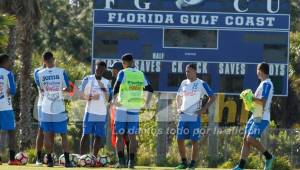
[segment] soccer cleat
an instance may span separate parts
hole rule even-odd
[[[38,166],[42,166],[43,165],[42,161],[38,160],[37,159],[35,165]]]
[[[275,159],[275,158],[272,154],[272,158],[270,159],[265,161],[265,163],[264,170],[271,170],[272,168],[272,164]]]
[[[188,167],[189,166],[185,163],[181,163],[176,167],[174,168],[177,169],[187,169]]]
[[[237,166],[232,169],[233,170],[244,170],[241,168],[237,165]]]
[[[21,165],[21,162],[17,160],[9,160],[8,165]]]
[[[123,164],[120,164],[119,162],[113,166],[115,167],[113,168],[124,168],[127,167]]]
[[[191,170],[195,170],[196,167],[195,164],[189,164],[188,168],[186,169]]]
[[[134,169],[134,161],[130,160],[128,162],[128,168],[130,169]]]

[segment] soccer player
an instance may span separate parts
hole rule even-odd
[[[87,153],[87,149],[88,145],[89,137],[91,134],[94,136],[93,151],[94,156],[97,156],[100,148],[103,147],[102,143],[104,143],[106,135],[106,125],[107,107],[109,96],[109,89],[111,88],[110,81],[102,76],[106,69],[106,63],[102,61],[97,61],[95,69],[95,74],[88,76],[84,78],[80,87],[81,96],[87,101],[83,123],[83,132],[80,145],[80,154],[82,155]]]
[[[51,52],[47,52],[43,54],[43,61],[46,67],[37,73],[36,82],[38,87],[43,95],[41,111],[41,127],[44,133],[44,145],[47,155],[48,162],[47,167],[54,167],[54,161],[51,155],[53,151],[54,140],[55,134],[60,134],[62,139],[62,145],[66,162],[65,163],[65,167],[74,167],[74,165],[70,162],[69,157],[69,151],[67,137],[67,120],[68,118],[65,109],[63,94],[64,91],[68,91],[70,88],[69,81],[68,77],[65,72],[62,68],[55,67],[54,62],[54,57]]]
[[[12,98],[16,93],[16,87],[14,79],[14,76],[12,72],[8,70],[10,65],[9,58],[10,57],[6,54],[1,54],[0,57],[0,130],[7,131],[8,135],[9,143],[9,160],[8,164],[11,165],[20,165],[19,161],[15,160],[15,152],[17,145],[16,141],[15,120],[14,112],[12,106]],[[0,164],[2,164],[1,157],[0,158]]]
[[[114,86],[116,82],[117,76],[118,74],[123,68],[122,62],[118,61],[117,61],[107,68],[111,69],[112,77],[112,86]],[[115,149],[116,145],[116,135],[114,131],[114,126],[115,110],[116,110],[115,106],[111,105],[110,108],[110,118],[112,134],[112,145]],[[128,136],[125,132],[124,136],[123,140],[124,140],[126,146],[127,156],[127,162],[126,160],[127,164],[129,160],[129,141]],[[124,156],[125,158],[125,153]]]
[[[43,147],[43,143],[44,135],[43,131],[41,127],[41,113],[42,97],[43,95],[40,89],[38,89],[38,94],[39,92],[37,107],[38,115],[39,127],[36,139],[36,165],[39,166],[43,165],[42,151]],[[36,69],[35,69],[34,73],[34,77],[35,83],[37,83],[36,81],[38,76],[38,72],[44,68],[45,68],[45,65],[42,65],[44,66]]]
[[[180,114],[179,119],[177,130],[177,140],[179,152],[182,162],[174,169],[185,169],[187,168],[191,169],[195,169],[198,153],[199,148],[198,147],[198,142],[200,138],[201,118],[201,114],[205,113],[209,106],[214,102],[215,98],[214,94],[210,88],[207,83],[197,77],[197,71],[196,64],[188,64],[185,71],[187,79],[183,80],[179,88],[176,98],[176,102],[177,110],[178,114]],[[188,163],[185,148],[184,141],[188,139],[192,141],[192,152],[191,161],[189,165]],[[202,108],[202,101],[204,96],[208,96],[208,100]]]
[[[250,147],[254,147],[264,154],[266,159],[265,163],[264,170],[271,170],[273,159],[274,161],[274,156],[270,154],[264,146],[260,143],[259,139],[264,131],[269,125],[270,117],[270,108],[273,95],[273,84],[269,77],[269,65],[266,63],[260,63],[257,67],[257,75],[261,82],[258,87],[254,95],[253,100],[255,103],[263,106],[263,113],[261,121],[254,121],[253,114],[246,125],[243,143],[239,165],[232,169],[235,170],[242,170],[245,168],[246,160],[248,156],[250,151]]]
[[[124,69],[119,72],[113,91],[114,95],[113,104],[116,105],[115,122],[115,132],[117,136],[116,149],[117,154],[118,158],[118,163],[115,168],[122,168],[128,165],[128,168],[134,168],[135,155],[137,151],[137,144],[136,137],[139,132],[139,111],[144,107],[148,107],[151,95],[144,96],[144,91],[153,92],[153,90],[151,86],[145,77],[143,72],[134,67],[134,62],[132,54],[127,53],[122,56],[122,62]],[[126,162],[124,158],[124,144],[123,139],[125,135],[128,135],[129,141],[129,151],[130,151],[128,164],[126,165]]]

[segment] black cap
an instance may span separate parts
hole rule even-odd
[[[114,62],[111,66],[110,66],[107,68],[112,69],[114,68],[118,70],[122,70],[123,68],[123,66],[121,62],[119,61]]]
[[[121,59],[124,61],[133,61],[133,58],[132,54],[128,53],[124,53],[126,54],[122,55]]]

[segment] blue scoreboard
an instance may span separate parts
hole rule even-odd
[[[244,89],[249,89],[255,90],[259,82],[256,73],[257,64],[264,61],[270,64],[270,75],[275,87],[275,96],[286,96],[288,92],[289,35],[290,25],[290,0],[94,0],[93,27],[93,50],[92,61],[100,59],[110,64],[119,59],[122,54],[129,52],[135,56],[135,66],[145,73],[156,91],[169,92],[177,91],[181,81],[185,78],[185,66],[190,63],[197,63],[197,72],[199,77],[208,82],[214,91],[231,95],[239,94]]]

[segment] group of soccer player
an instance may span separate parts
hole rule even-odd
[[[150,83],[146,78],[143,72],[139,71],[134,65],[134,60],[132,54],[126,53],[121,58],[122,62],[115,62],[110,68],[112,72],[113,80],[111,81],[104,77],[104,73],[108,70],[105,62],[101,61],[96,61],[94,74],[84,77],[81,85],[79,89],[81,98],[87,101],[83,121],[83,132],[80,144],[80,155],[89,153],[88,148],[88,143],[89,135],[94,135],[93,149],[92,154],[96,157],[106,138],[107,113],[110,112],[111,122],[116,141],[116,153],[118,160],[114,168],[134,168],[137,150],[137,136],[139,133],[139,113],[144,109],[148,109],[149,107],[153,90]],[[43,67],[39,68],[34,71],[34,79],[39,92],[38,111],[39,128],[36,140],[36,147],[37,155],[36,164],[41,166],[43,161],[42,152],[43,148],[45,149],[48,167],[54,167],[54,161],[52,155],[55,135],[60,134],[65,160],[65,167],[75,167],[69,158],[69,152],[67,134],[68,115],[65,109],[64,98],[64,93],[71,91],[70,85],[70,81],[64,69],[55,66],[55,58],[51,52],[45,52],[43,55]],[[181,163],[174,169],[195,169],[199,148],[198,140],[200,140],[201,116],[215,100],[215,95],[207,83],[197,77],[197,67],[194,63],[186,65],[186,79],[181,82],[176,98],[177,112],[179,116],[177,131],[177,140],[179,153],[181,158]],[[262,63],[257,66],[257,75],[261,82],[256,91],[253,100],[255,103],[263,106],[262,120],[258,121],[254,120],[252,116],[246,125],[240,162],[233,170],[241,170],[245,168],[246,160],[249,154],[251,147],[254,147],[263,153],[266,159],[264,170],[271,170],[273,157],[258,140],[269,124],[270,118],[270,107],[273,94],[273,85],[269,77],[269,67],[267,63]],[[9,165],[19,165],[19,162],[14,158],[17,147],[15,137],[15,120],[11,100],[16,93],[16,87],[13,73],[10,71],[9,56],[5,54],[1,54],[0,59],[0,130],[7,131],[9,136]],[[186,154],[184,140],[191,140],[192,144],[192,154],[189,162]],[[127,159],[125,159],[124,146],[126,145],[127,149]],[[208,102],[202,103],[204,96],[208,96]]]

